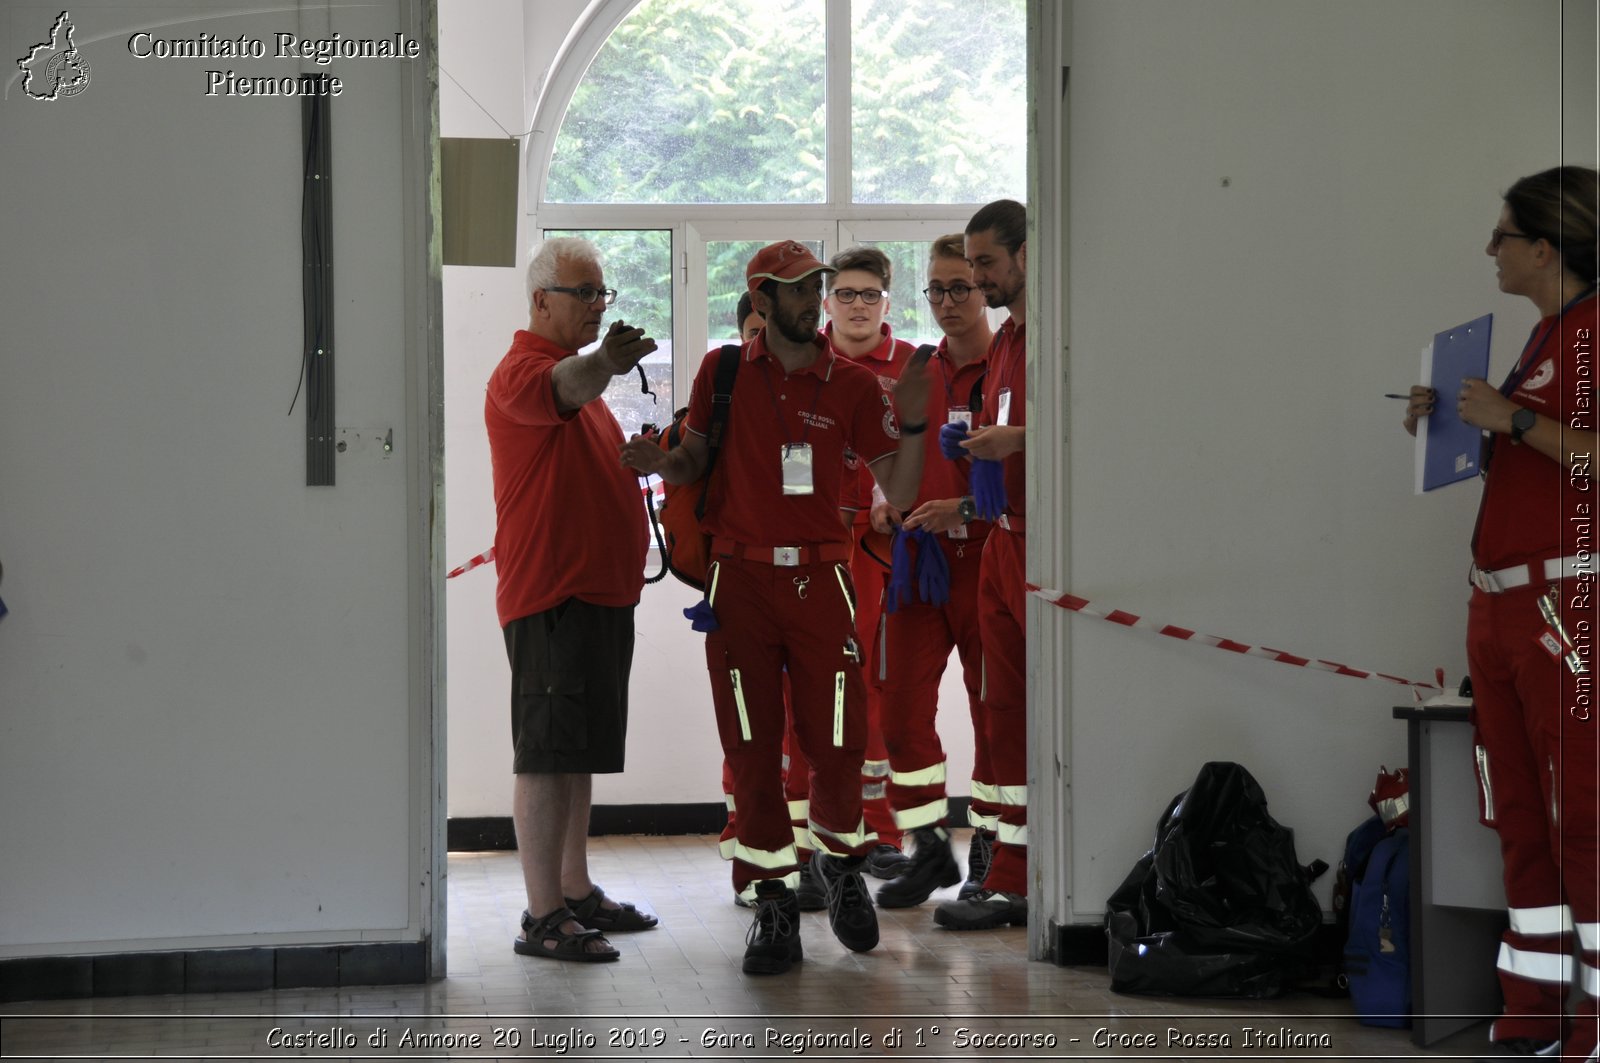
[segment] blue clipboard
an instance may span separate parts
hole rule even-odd
[[[1417,494],[1479,476],[1483,431],[1460,420],[1456,410],[1456,399],[1466,378],[1487,378],[1493,315],[1489,314],[1436,334],[1431,345],[1423,350],[1421,377],[1439,396],[1431,415],[1419,419],[1415,474]]]

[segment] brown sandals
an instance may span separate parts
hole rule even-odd
[[[562,925],[570,920],[579,921],[571,909],[562,907],[536,920],[526,909],[522,914],[521,925],[525,936],[513,939],[513,949],[518,954],[574,962],[592,963],[615,961],[621,954],[607,942],[600,930],[591,928],[571,933],[562,931]],[[604,950],[596,951],[589,948],[591,941],[598,941],[606,946]]]

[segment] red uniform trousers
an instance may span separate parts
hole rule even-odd
[[[737,811],[733,860],[733,887],[740,892],[754,880],[792,876],[799,866],[784,798],[781,768],[786,716],[792,715],[796,739],[810,766],[810,832],[825,851],[839,856],[864,855],[877,842],[862,823],[859,778],[866,732],[864,693],[859,666],[845,653],[854,646],[853,593],[844,562],[818,561],[793,567],[730,557],[718,557],[709,580],[709,600],[721,627],[706,636],[706,654],[718,727]],[[785,713],[783,691],[786,667],[792,692],[792,713]]]
[[[1025,585],[1025,540],[1022,533],[995,526],[986,540],[981,566],[978,607],[984,666],[983,713],[991,766],[995,777],[999,818],[992,863],[984,885],[988,889],[1026,896],[1027,891],[1027,750],[1025,611],[1027,593]]]
[[[984,543],[938,538],[950,570],[949,600],[937,606],[917,600],[886,616],[883,636],[878,645],[878,676],[881,686],[883,736],[891,768],[887,795],[901,831],[948,825],[946,760],[936,725],[940,682],[953,648],[959,653],[974,735],[974,761],[969,818],[974,826],[995,830],[999,810],[991,800],[995,790],[982,709],[982,652],[978,618],[978,590]]]
[[[903,840],[888,798],[888,785],[891,768],[883,731],[881,694],[872,664],[878,640],[882,637],[883,599],[888,572],[879,561],[873,559],[858,543],[852,555],[850,567],[858,598],[857,626],[864,653],[863,674],[866,686],[868,731],[866,751],[862,769],[863,812],[866,823],[878,836],[880,842],[900,847]],[[858,537],[871,526],[858,523],[851,533]]]
[[[1511,927],[1503,937],[1498,964],[1505,1008],[1490,1034],[1495,1040],[1520,1037],[1551,1040],[1565,1036],[1563,1058],[1586,1058],[1596,1045],[1596,997],[1600,992],[1597,933],[1600,929],[1600,866],[1597,862],[1597,770],[1600,766],[1600,713],[1596,713],[1593,675],[1577,678],[1537,641],[1547,627],[1537,603],[1548,587],[1542,583],[1494,594],[1474,589],[1469,610],[1468,655],[1473,687],[1482,820],[1499,834]],[[1561,582],[1563,625],[1579,644],[1594,638],[1596,615],[1591,602],[1574,609],[1576,580]],[[1578,971],[1583,998],[1571,1027],[1564,1030],[1564,1005],[1573,973],[1572,936],[1576,929],[1582,951]]]
[[[882,597],[888,571],[857,545],[852,555],[850,565],[852,580],[857,593],[857,630],[864,657],[863,666],[867,712],[867,742],[861,780],[864,821],[880,841],[899,847],[903,841],[887,792],[890,763],[882,728],[880,695],[872,668],[874,646],[881,633]],[[785,792],[797,844],[801,849],[802,863],[810,860],[806,826],[808,819],[808,771],[803,753],[791,734],[785,741]],[[863,526],[855,526],[852,534],[859,534]]]

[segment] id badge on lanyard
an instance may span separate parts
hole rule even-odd
[[[809,443],[784,444],[781,450],[782,483],[784,495],[811,495],[814,490],[813,467],[813,452]]]
[[[948,411],[946,423],[965,423],[970,426],[973,422],[973,416],[970,410],[965,406],[957,407],[951,406]],[[968,529],[964,523],[948,530],[947,537],[953,540],[965,540],[969,538]]]
[[[996,425],[1003,426],[1010,425],[1009,412],[1011,401],[1011,388],[1001,388],[997,394]]]

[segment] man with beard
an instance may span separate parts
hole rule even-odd
[[[1004,481],[1003,506],[977,514],[994,520],[980,566],[978,610],[984,681],[982,708],[999,815],[993,857],[982,889],[968,897],[943,903],[935,910],[935,923],[953,930],[974,930],[1027,924],[1027,735],[1025,625],[1025,321],[1026,219],[1022,203],[1000,199],[978,210],[965,229],[965,252],[974,282],[991,308],[1007,307],[1011,314],[991,343],[978,426],[959,445],[974,462],[972,478],[975,497],[992,500],[993,492],[979,492],[979,478],[991,472]]]
[[[798,858],[783,792],[784,674],[790,679],[794,732],[811,771],[808,829],[816,844],[815,870],[827,891],[830,927],[846,948],[867,952],[879,941],[876,914],[861,878],[861,866],[877,840],[862,822],[860,780],[867,721],[848,561],[852,547],[838,511],[847,446],[873,471],[891,504],[909,508],[920,485],[928,382],[923,366],[907,367],[896,394],[912,419],[898,425],[893,402],[870,372],[833,353],[819,332],[824,266],[802,243],[786,241],[763,248],[747,265],[747,285],[768,326],[743,351],[717,466],[707,491],[704,529],[713,539],[704,612],[711,612],[706,652],[720,739],[732,774],[737,818],[732,883],[736,892],[755,883],[756,913],[743,963],[746,974],[781,974],[802,957],[797,900]],[[704,470],[718,350],[703,361],[693,387],[684,444],[668,452],[638,437],[622,447],[623,464],[678,484],[694,482]]]

